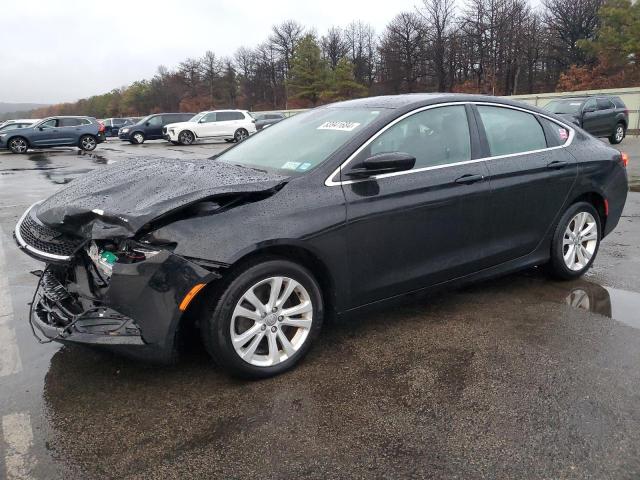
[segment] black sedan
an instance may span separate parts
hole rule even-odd
[[[209,353],[232,373],[262,378],[285,371],[302,358],[319,332],[325,315],[351,312],[410,293],[457,285],[539,265],[561,279],[573,279],[585,273],[594,262],[600,242],[618,223],[627,195],[626,157],[553,114],[519,103],[492,97],[446,94],[421,94],[361,99],[324,106],[284,120],[213,159],[197,161],[143,160],[122,162],[79,178],[51,197],[29,208],[16,225],[15,237],[22,251],[45,262],[29,316],[37,335],[58,341],[106,345],[134,354],[172,360],[184,328],[197,328]]]

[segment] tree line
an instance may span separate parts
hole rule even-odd
[[[399,12],[380,33],[367,23],[354,21],[343,27],[335,25],[322,34],[291,19],[273,26],[268,39],[254,47],[241,46],[233,56],[220,57],[210,50],[200,58],[187,58],[173,69],[161,65],[154,76],[104,94],[36,110],[30,113],[38,117],[63,114],[83,114],[97,117],[130,116],[165,111],[192,111],[228,107],[262,110],[303,108],[337,100],[372,95],[414,92],[447,91],[507,95],[565,90],[630,86],[640,81],[640,3],[629,0],[544,0],[540,8],[534,9],[528,0],[468,0],[458,9],[455,0],[424,0],[412,10]]]

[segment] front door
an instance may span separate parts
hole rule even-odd
[[[466,108],[463,104],[425,109],[399,121],[375,138],[342,170],[341,178],[347,206],[347,225],[348,257],[353,307],[393,296],[469,274],[486,266],[484,249],[489,233],[486,227],[489,220],[489,185],[486,179],[488,172],[484,161],[471,161],[476,158],[475,127],[470,131]],[[349,169],[356,167],[367,157],[384,152],[405,152],[417,158],[413,170],[382,175],[367,179],[354,179],[348,176]]]
[[[36,127],[34,132],[30,137],[30,141],[31,145],[41,147],[58,145],[59,143],[60,130],[59,125],[59,119],[55,118],[54,119],[50,119],[42,123],[37,127]]]
[[[157,139],[162,138],[162,128],[165,123],[161,115],[157,115],[146,121],[145,137],[150,140],[153,139]]]
[[[596,99],[594,98],[589,98],[585,103],[583,107],[583,115],[582,128],[591,134],[597,136],[607,134],[610,130],[608,126],[609,120],[606,110],[599,110]]]

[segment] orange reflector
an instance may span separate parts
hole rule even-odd
[[[605,216],[608,216],[609,214],[609,204],[607,199],[604,199],[604,202]]]
[[[625,168],[628,166],[629,160],[629,156],[627,153],[623,152],[621,152],[621,158],[622,164]]]
[[[207,285],[203,283],[195,285],[185,296],[179,306],[179,311],[185,311],[190,303],[200,290]]]

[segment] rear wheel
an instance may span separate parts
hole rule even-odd
[[[9,141],[8,146],[12,153],[19,154],[26,153],[29,147],[28,143],[26,139],[22,137],[14,137]]]
[[[609,138],[610,143],[613,144],[617,144],[621,143],[624,138],[626,134],[626,130],[624,124],[621,122],[616,125],[616,128],[613,134]]]
[[[207,350],[218,363],[234,374],[246,377],[263,378],[279,374],[293,367],[307,352],[320,330],[323,317],[322,297],[318,284],[310,272],[298,264],[284,260],[275,259],[261,262],[248,267],[233,275],[219,297],[212,302],[202,327],[202,335]]]
[[[144,143],[145,139],[145,135],[141,132],[135,132],[131,137],[130,143],[135,144],[140,144]]]
[[[236,142],[240,142],[246,139],[249,135],[247,130],[243,128],[239,128],[234,134],[234,139]]]
[[[178,137],[178,143],[182,145],[190,145],[194,142],[195,138],[193,133],[187,130],[181,132],[180,133]]]
[[[80,138],[79,145],[79,147],[84,151],[92,151],[96,148],[97,144],[97,142],[95,137],[91,135],[85,135]]]
[[[571,206],[561,218],[556,228],[552,242],[551,259],[548,265],[550,272],[556,277],[562,279],[574,279],[584,274],[591,266],[597,254],[601,238],[601,224],[599,214],[591,204],[586,202],[580,202]]]

